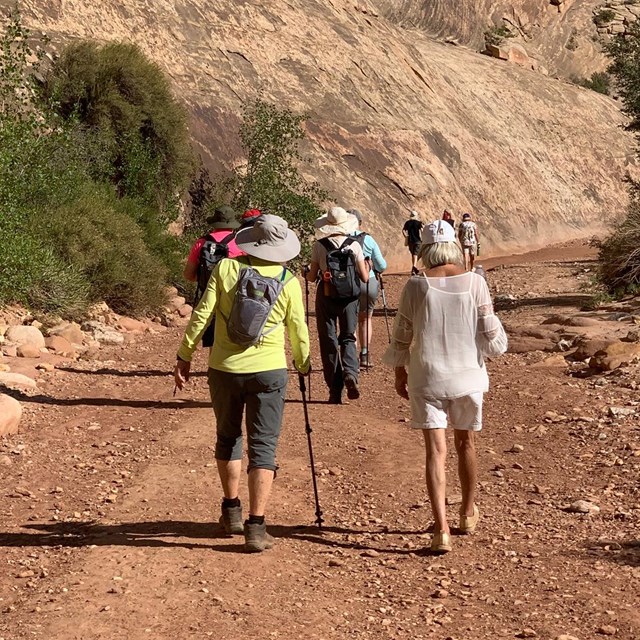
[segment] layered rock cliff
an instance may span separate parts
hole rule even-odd
[[[537,246],[553,240],[590,235],[621,210],[626,200],[621,178],[633,162],[632,139],[622,131],[623,120],[615,103],[606,97],[464,49],[436,42],[420,31],[403,28],[378,13],[372,5],[356,0],[197,0],[102,0],[98,3],[78,0],[24,0],[21,4],[27,24],[44,29],[56,44],[75,38],[134,41],[166,70],[193,115],[193,128],[198,150],[213,164],[229,165],[238,161],[237,116],[241,103],[261,93],[274,102],[310,113],[307,173],[328,187],[342,205],[358,207],[368,215],[367,227],[377,234],[389,254],[405,258],[398,230],[410,209],[417,209],[427,218],[438,217],[445,206],[457,214],[472,210],[480,221],[486,248],[495,252]]]

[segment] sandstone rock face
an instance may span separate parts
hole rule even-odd
[[[192,128],[200,151],[213,169],[242,162],[236,130],[242,101],[256,97],[258,90],[278,104],[309,113],[306,175],[319,180],[343,205],[365,212],[365,228],[377,237],[392,266],[408,262],[399,230],[410,209],[417,209],[427,218],[439,217],[445,207],[456,213],[474,211],[483,232],[483,250],[493,253],[527,249],[563,239],[591,236],[604,224],[603,215],[615,216],[627,201],[620,179],[634,161],[633,139],[620,128],[623,121],[614,100],[463,48],[438,43],[418,31],[405,29],[377,14],[372,2],[301,0],[272,0],[268,3],[210,2],[158,0],[142,4],[133,0],[65,3],[62,12],[50,12],[46,0],[26,0],[20,5],[27,25],[46,30],[56,46],[74,37],[137,42],[170,75],[177,93],[192,111]],[[474,25],[470,41],[484,30],[485,20],[476,20],[470,8],[494,9],[512,4],[466,0],[425,2],[409,3],[467,26]],[[533,25],[541,9],[521,0],[515,3],[520,21]],[[557,6],[545,5],[557,17]]]
[[[17,433],[22,414],[22,408],[19,402],[13,398],[4,394],[0,394],[0,437],[3,436]]]
[[[43,335],[38,328],[31,326],[26,326],[20,325],[18,326],[9,326],[5,334],[5,337],[8,341],[13,343],[18,346],[27,345],[40,349],[45,346],[45,341]]]
[[[429,0],[369,0],[381,13],[397,24],[408,27],[417,27],[436,37],[454,40],[458,43],[480,50],[484,45],[484,33],[492,24],[508,26],[519,42],[525,46],[529,56],[541,62],[552,74],[568,78],[572,76],[589,77],[593,72],[605,70],[607,62],[597,41],[598,31],[592,16],[605,2],[601,0],[494,0]],[[624,4],[624,0],[608,0],[606,4]],[[623,9],[631,16],[631,6]]]

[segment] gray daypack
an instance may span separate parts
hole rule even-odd
[[[267,335],[276,329],[280,323],[278,323],[264,333],[264,328],[279,295],[286,283],[287,268],[283,268],[280,278],[265,277],[250,266],[242,266],[239,273],[237,287],[229,318],[226,319],[228,336],[233,343],[246,348],[257,344]]]

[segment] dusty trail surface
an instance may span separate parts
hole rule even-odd
[[[314,512],[302,411],[297,386],[292,378],[268,523],[278,542],[272,551],[250,556],[241,553],[241,538],[223,538],[216,524],[220,494],[213,458],[214,422],[209,406],[202,353],[191,386],[176,398],[168,372],[179,337],[177,329],[131,346],[101,351],[101,361],[75,361],[39,378],[40,393],[20,396],[26,411],[23,433],[0,442],[0,548],[0,638],[96,639],[269,638],[438,638],[465,639],[574,636],[582,640],[606,634],[629,640],[640,637],[640,548],[638,543],[640,439],[637,416],[610,417],[609,406],[635,407],[637,395],[627,373],[583,378],[569,375],[568,368],[550,365],[542,352],[510,354],[489,364],[493,385],[486,405],[485,428],[478,442],[481,524],[475,536],[454,536],[454,553],[437,558],[428,554],[430,516],[423,479],[422,436],[407,429],[408,405],[393,394],[391,371],[379,364],[387,339],[383,316],[375,318],[375,367],[361,377],[362,399],[341,407],[328,406],[319,373],[313,373],[311,417],[326,528],[321,535],[313,526]],[[488,274],[499,294],[512,293],[516,299],[502,314],[509,327],[537,323],[554,313],[575,314],[590,267],[586,247],[581,256],[559,250],[550,263],[523,261]],[[458,486],[452,451],[448,469],[451,520],[456,524]],[[405,276],[391,276],[385,281],[390,307],[395,308]],[[599,513],[569,513],[565,508],[580,498],[598,506]]]

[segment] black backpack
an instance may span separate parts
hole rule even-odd
[[[332,293],[332,297],[343,299],[359,297],[361,289],[361,281],[357,272],[356,263],[354,255],[348,248],[353,242],[359,242],[358,237],[351,236],[345,239],[341,246],[337,248],[327,237],[319,241],[327,251],[327,269],[331,277]]]
[[[197,282],[199,295],[202,295],[205,291],[212,272],[216,265],[224,258],[228,258],[229,254],[228,243],[234,238],[234,233],[232,232],[220,241],[215,240],[211,234],[204,235],[205,241],[200,250],[197,271]]]

